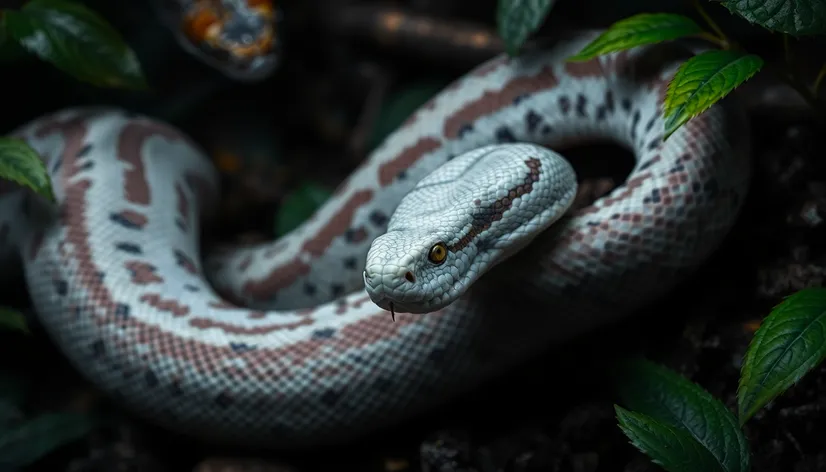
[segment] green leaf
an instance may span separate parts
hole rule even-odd
[[[750,22],[758,24],[770,30],[789,34],[794,36],[811,35],[821,35],[826,34],[826,3],[822,0],[731,0],[722,2],[724,6],[734,13],[744,18]]]
[[[644,414],[628,411],[615,404],[615,409],[620,428],[629,439],[632,445],[651,458],[654,463],[659,465],[669,472],[725,472],[715,457],[692,436],[685,430],[657,420]]]
[[[761,408],[799,380],[808,372],[826,359],[826,288],[807,288],[788,297],[774,308],[756,332],[747,350],[741,369],[741,376],[738,389],[738,411],[741,424],[746,422]]]
[[[0,137],[0,178],[8,179],[30,188],[39,194],[54,202],[54,196],[47,170],[38,153],[24,141],[16,138]]]
[[[416,82],[392,94],[384,103],[375,122],[369,143],[371,150],[376,147],[392,132],[400,127],[409,116],[447,86],[450,81],[435,79],[429,79]]]
[[[624,50],[643,45],[656,43],[702,33],[702,28],[691,19],[685,16],[676,14],[659,13],[651,14],[645,13],[632,16],[615,23],[580,51],[577,55],[570,57],[568,61],[586,61],[603,54]]]
[[[681,126],[695,116],[703,112],[751,77],[762,68],[764,62],[759,56],[726,50],[705,51],[689,59],[681,65],[668,87],[664,103],[665,127],[665,138],[667,138]]]
[[[146,85],[140,65],[134,53],[125,43],[119,34],[100,16],[80,3],[64,0],[30,0],[19,10],[3,10],[3,25],[9,34],[25,49],[81,81],[100,87],[135,89],[145,89]]]
[[[42,414],[20,424],[16,427],[0,434],[0,467],[22,467],[31,464],[56,449],[79,439],[88,434],[98,425],[97,419],[89,415],[65,412],[63,413],[50,413]]]
[[[7,329],[29,333],[29,330],[24,315],[17,310],[11,308],[0,306],[0,329]]]
[[[296,228],[310,217],[325,202],[329,199],[333,192],[326,188],[312,182],[305,182],[296,189],[284,197],[276,219],[275,226],[276,235],[281,236]]]
[[[747,472],[750,467],[750,453],[747,440],[740,429],[737,419],[725,405],[696,384],[675,372],[660,365],[643,360],[633,360],[620,363],[615,372],[619,380],[618,387],[621,400],[628,409],[647,415],[660,422],[685,431],[714,457],[718,465],[718,469],[727,472]]]
[[[497,25],[499,34],[505,44],[507,53],[512,56],[516,55],[530,35],[541,26],[556,0],[498,0],[497,13]]]

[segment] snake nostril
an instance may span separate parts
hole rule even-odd
[[[408,282],[415,283],[416,279],[413,273],[409,271],[408,270],[405,274],[405,278]]]

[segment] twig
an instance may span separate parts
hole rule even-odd
[[[791,74],[772,68],[772,72],[780,79],[796,91],[812,108],[817,118],[826,123],[826,108],[822,107],[818,95],[819,87],[826,78],[826,64],[824,64],[811,88],[800,83],[796,74]],[[692,0],[695,8],[714,33],[702,32],[698,36],[717,45],[723,49],[742,49],[730,40],[722,30],[706,12],[698,0]],[[784,59],[787,70],[794,71],[792,60],[792,51],[787,34],[783,34]]]
[[[720,38],[713,34],[705,31],[704,31],[696,35],[700,38],[710,42],[718,46],[722,49],[726,48],[728,44],[724,38]]]
[[[824,64],[811,90],[799,81],[795,73],[790,74],[775,69],[771,71],[781,80],[791,87],[810,105],[818,118],[823,121],[826,121],[826,110],[822,107],[816,92],[817,88],[826,76],[826,64]],[[724,49],[734,49],[738,47],[732,42],[728,38],[721,29],[711,18],[705,11],[698,0],[693,0],[694,6],[715,34],[705,33],[701,34],[702,37],[719,45]],[[784,58],[787,70],[794,71],[792,60],[792,50],[789,40],[788,35],[784,34],[783,38]]]
[[[710,35],[715,38],[714,42],[720,45],[724,49],[729,49],[732,43],[722,30],[706,12],[698,0],[692,0],[695,8],[707,24],[714,32],[716,36]]]

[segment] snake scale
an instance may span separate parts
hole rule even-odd
[[[554,343],[614,320],[662,296],[697,268],[719,245],[735,221],[747,191],[750,176],[748,123],[734,96],[719,102],[664,140],[661,106],[666,86],[683,57],[660,53],[674,45],[646,46],[581,63],[565,62],[599,33],[590,30],[513,58],[497,57],[467,73],[419,109],[354,171],[311,219],[284,237],[266,244],[214,248],[201,258],[199,223],[212,214],[218,194],[218,174],[203,151],[182,132],[155,119],[105,107],[72,108],[41,117],[13,131],[43,155],[59,205],[49,206],[28,192],[7,188],[0,197],[0,232],[5,250],[22,257],[27,284],[40,323],[77,369],[120,404],[168,428],[211,440],[274,448],[291,448],[353,438],[406,418],[478,386]],[[570,169],[536,143],[554,149],[606,139],[632,150],[636,160],[629,179],[590,205],[562,216],[576,187]],[[396,300],[395,322],[385,309]],[[477,277],[501,261],[487,277]]]

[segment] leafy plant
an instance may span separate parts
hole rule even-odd
[[[137,57],[114,28],[96,13],[80,3],[68,0],[30,0],[18,10],[3,9],[0,27],[4,35],[30,53],[60,69],[76,79],[96,86],[133,89],[143,89],[147,86]]]
[[[682,64],[669,84],[664,101],[664,140],[684,124],[723,98],[763,68],[765,62],[759,56],[748,53],[731,41],[706,13],[698,0],[693,3],[710,29],[705,31],[692,19],[682,15],[665,13],[643,13],[616,22],[569,60],[574,61],[587,61],[603,54],[625,50],[635,47],[687,37],[701,38],[717,46],[721,50],[712,50],[699,53]],[[722,2],[724,6],[737,15],[771,30],[794,36],[818,34],[826,34],[826,4],[819,0],[731,0]],[[508,53],[513,55],[529,36],[524,31],[534,32],[545,18],[536,19],[537,8],[518,1],[499,0],[499,32],[508,47]],[[800,78],[785,71],[777,73],[821,113],[818,90],[826,72],[825,66],[811,85],[805,84]],[[788,59],[788,39],[784,37]],[[549,8],[540,13],[547,16]],[[508,15],[503,15],[501,11],[509,11]]]
[[[23,140],[15,138],[3,137],[0,141],[0,176],[28,187],[54,202],[54,196],[46,168],[36,151]]]
[[[776,306],[756,332],[743,361],[737,396],[737,416],[702,388],[670,370],[646,361],[625,362],[620,371],[620,398],[629,409],[615,405],[619,426],[634,445],[669,472],[745,472],[750,470],[750,454],[741,427],[758,411],[826,359],[826,288],[810,288],[795,293]],[[664,101],[664,140],[690,119],[706,110],[763,68],[763,58],[745,51],[728,38],[695,0],[694,5],[710,30],[703,29],[692,19],[682,15],[663,13],[638,14],[615,23],[568,61],[592,60],[599,55],[686,37],[702,38],[718,47],[697,55],[683,63],[669,84]],[[826,35],[826,4],[819,0],[726,0],[719,2],[733,13],[768,30],[782,33],[787,64],[791,62],[789,36]],[[535,18],[536,8],[522,2],[499,0],[499,30],[512,56],[542,21]],[[802,95],[822,117],[819,89],[826,75],[826,63],[811,84],[786,71],[778,72],[779,76]]]
[[[752,23],[755,23],[772,31],[789,34],[794,36],[822,34],[826,31],[826,3],[819,0],[729,0],[721,2],[723,6]]]
[[[750,455],[747,441],[740,429],[737,419],[724,404],[700,387],[682,376],[666,368],[644,360],[634,360],[621,363],[617,373],[624,380],[619,383],[619,396],[628,409],[615,405],[619,426],[634,446],[651,457],[654,462],[671,472],[715,471],[726,472],[747,472],[750,467]]]
[[[751,77],[763,67],[763,59],[753,54],[745,54],[727,50],[712,50],[697,55],[688,60],[679,68],[669,85],[664,103],[665,131],[664,140],[690,119],[706,110]]]
[[[826,288],[808,288],[793,294],[777,305],[755,333],[744,359],[738,391],[738,412],[741,424],[751,418],[757,411],[794,384],[804,375],[826,359]]]
[[[555,0],[499,0],[497,10],[497,23],[500,34],[506,45],[508,53],[514,55],[532,33],[536,31],[542,24],[545,18],[552,7]]]
[[[44,412],[29,417],[25,412],[27,398],[31,398],[31,380],[25,375],[0,372],[0,470],[9,471],[18,470],[35,462],[49,453],[63,446],[71,443],[85,436],[92,430],[109,422],[107,418],[97,413],[59,412]]]
[[[9,9],[0,9],[0,59],[10,59],[19,56],[21,52],[27,52],[51,64],[77,80],[96,86],[139,90],[147,87],[140,65],[135,54],[122,39],[119,33],[97,14],[80,3],[66,0],[30,0],[17,10]],[[46,169],[40,159],[38,153],[22,140],[10,138],[0,138],[0,178],[10,179],[27,187],[50,200],[55,200]]]
[[[18,423],[0,432],[0,466],[5,470],[15,470],[30,465],[54,450],[86,436],[102,422],[97,416],[73,412],[55,412],[53,413],[43,413]]]
[[[808,288],[793,294],[776,306],[756,332],[748,348],[742,364],[737,399],[737,415],[699,386],[669,369],[644,360],[623,361],[618,371],[619,396],[628,409],[615,405],[619,426],[633,445],[669,472],[707,472],[711,470],[723,472],[746,472],[750,470],[750,456],[747,443],[741,428],[758,411],[826,359],[826,288]]]
[[[53,411],[30,414],[27,410],[28,399],[32,398],[30,391],[30,378],[24,374],[15,374],[5,367],[0,372],[0,471],[14,471],[29,466],[57,449],[75,442],[88,435],[91,431],[109,423],[110,417],[94,410],[89,412],[63,411]],[[29,333],[25,318],[22,313],[12,308],[0,306],[0,329]]]
[[[599,55],[622,49],[627,49],[647,44],[689,36],[702,34],[703,30],[695,21],[682,15],[661,13],[657,14],[640,14],[614,23],[611,28],[606,31],[569,60],[574,61],[582,61],[589,60]]]
[[[0,60],[12,60],[28,52],[56,67],[77,80],[96,86],[137,90],[146,88],[146,83],[139,63],[134,53],[111,26],[98,15],[81,4],[63,0],[30,0],[18,10],[0,9]],[[30,418],[23,418],[19,410],[25,395],[21,395],[20,380],[0,374],[0,469],[5,470],[16,470],[34,462],[55,449],[86,435],[99,422],[94,416],[67,412],[43,413]],[[9,179],[30,189],[53,202],[55,198],[46,168],[37,152],[23,140],[10,137],[0,137],[0,178]],[[0,325],[4,329],[28,333],[25,316],[13,309],[0,306]]]

